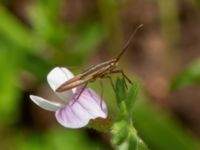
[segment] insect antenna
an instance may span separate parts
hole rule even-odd
[[[118,56],[117,55],[116,61],[120,61],[119,60],[124,53],[127,49],[129,47],[130,43],[139,29],[144,26],[143,25],[142,23],[141,25],[140,25],[133,31],[128,40],[125,44],[123,48],[122,49],[122,50]]]

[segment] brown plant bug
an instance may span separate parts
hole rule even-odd
[[[115,58],[101,63],[93,66],[89,68],[81,73],[77,75],[71,79],[62,84],[61,86],[56,89],[56,92],[63,92],[71,89],[78,86],[83,85],[83,86],[78,96],[76,97],[74,101],[78,100],[80,96],[86,87],[89,82],[93,82],[98,78],[102,79],[103,78],[109,78],[111,82],[113,89],[115,89],[114,86],[111,76],[110,76],[111,74],[120,73],[123,77],[125,81],[127,80],[131,85],[132,83],[132,81],[124,74],[123,70],[117,69],[118,63],[121,57],[125,52],[128,48],[130,44],[131,40],[132,40],[136,33],[143,25],[141,24],[136,28],[130,36],[128,40],[125,44],[122,50],[119,55]]]

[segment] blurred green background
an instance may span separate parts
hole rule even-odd
[[[151,150],[200,150],[200,144],[200,27],[200,0],[99,0],[93,1],[87,0],[1,0],[0,5],[0,150],[43,150],[47,149],[66,150],[96,150],[113,149],[108,132],[101,132],[86,128],[75,130],[62,128],[55,120],[54,114],[41,109],[30,101],[29,94],[36,94],[52,100],[54,97],[46,81],[46,75],[54,66],[66,66],[76,74],[90,66],[115,57],[120,51],[131,32],[140,24],[144,24],[143,28],[139,31],[126,54],[120,61],[120,65],[132,80],[141,79],[142,87],[138,96],[138,100],[135,106],[133,116],[134,124],[139,134]],[[115,115],[115,97],[109,82],[104,80],[104,99],[108,103],[110,115]],[[92,83],[90,86],[99,91],[99,83]]]

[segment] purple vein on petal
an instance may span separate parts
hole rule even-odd
[[[105,103],[103,100],[103,108],[102,110],[99,103],[100,101],[100,99],[97,94],[90,89],[85,89],[85,90],[76,102],[74,103],[73,99],[70,100],[67,106],[63,108],[58,110],[56,113],[56,117],[59,123],[61,123],[63,126],[71,128],[79,128],[84,126],[87,125],[90,120],[91,119],[95,119],[99,117],[105,118],[107,115],[107,108]]]
[[[66,115],[68,119],[68,121],[69,122],[65,123],[74,128],[76,128],[80,126],[80,122],[77,118],[77,117],[73,112],[71,107],[67,106],[64,111],[65,111]]]
[[[65,111],[63,109],[65,108],[63,108],[59,109],[57,112],[56,110],[56,115],[55,113],[57,121],[62,125],[66,127],[69,127],[67,126],[66,125],[68,121],[68,119]]]
[[[81,119],[79,121],[79,117],[77,115],[76,116],[74,112],[73,114],[73,111],[70,107],[69,114],[72,118],[71,117],[72,121],[73,119],[72,124],[75,124],[72,126],[77,127],[81,126],[80,125],[80,124],[84,124],[85,126],[85,120]]]
[[[72,116],[70,109],[70,107],[68,107],[68,110],[65,110],[67,117],[68,115],[68,122],[69,120],[68,124],[71,126],[74,126],[73,123],[74,125],[75,117]]]
[[[100,105],[101,100],[100,102],[100,97],[93,91],[90,89],[88,88],[82,93],[81,98],[79,101],[79,102],[87,111],[92,112],[94,117],[99,117],[97,116],[101,117],[100,116],[102,117],[106,115],[107,117],[107,110],[105,102],[103,100],[103,110]]]
[[[69,122],[69,119],[67,114],[65,110],[65,108],[61,108],[63,109],[59,110],[59,113],[61,113],[61,120],[60,120],[62,123],[62,125],[64,121],[64,125],[68,124],[66,123]]]
[[[91,97],[93,97],[94,100],[97,101],[96,97],[93,96],[95,95],[91,93],[94,91],[90,91],[92,90],[88,88],[88,93],[89,93]]]
[[[94,97],[93,98],[97,104],[98,105],[100,105],[101,105],[101,101],[102,101],[102,107],[100,106],[101,109],[102,110],[103,107],[103,109],[104,113],[108,113],[107,112],[106,108],[107,110],[105,102],[104,103],[103,99],[99,98],[101,97],[97,95],[93,90],[89,88],[88,91],[88,93],[92,96],[90,97]],[[93,95],[93,93],[94,93],[94,94]]]
[[[75,103],[73,108],[72,106],[72,110],[76,112],[75,113],[77,114],[77,117],[78,115],[81,120],[86,119],[84,120],[88,119],[87,120],[91,119],[91,117],[92,117],[90,113],[78,103]]]
[[[91,98],[90,101],[95,104],[93,105],[96,105],[97,103],[97,106],[99,106],[99,108],[101,107],[98,105],[101,105],[99,104],[98,103],[94,98]],[[82,96],[85,98],[83,99],[87,99],[88,96],[86,94]]]
[[[66,113],[62,108],[60,112],[61,114],[61,121],[62,119],[65,123],[68,122],[68,117]]]
[[[89,112],[87,108],[84,106],[78,101],[77,102],[88,114],[92,116],[92,118],[95,118],[95,116]]]
[[[90,119],[90,117],[82,115],[82,118],[79,113],[78,115],[75,110],[75,113],[72,107],[66,107],[67,111],[65,109],[65,113],[67,113],[68,122],[65,122],[65,126],[73,128],[79,128],[84,126],[87,125]],[[85,112],[84,113],[81,112],[83,115]],[[81,109],[82,111],[82,108]]]
[[[82,100],[78,102],[80,103],[78,104],[82,104],[80,105],[85,108],[94,118],[101,117],[103,114],[104,116],[104,113],[101,109],[99,105],[92,99],[91,98],[87,99],[86,100],[87,96],[84,96],[85,98],[82,97]]]
[[[81,117],[77,115],[76,112],[75,113],[73,109],[71,109],[71,111],[74,115],[76,117],[80,120],[83,118],[79,118]]]
[[[96,94],[92,89],[88,88],[88,93],[89,93],[92,98],[93,96],[93,98],[95,101],[95,103],[96,101],[99,106],[101,102],[101,98],[97,95]],[[93,95],[93,93],[94,93],[94,94]],[[103,101],[103,100],[102,99],[102,101]]]
[[[55,114],[58,121],[59,123],[61,120],[65,121],[63,118],[63,111],[61,110],[64,108],[62,108],[58,110],[57,110]]]
[[[77,99],[75,103],[74,100],[71,100],[68,106],[74,107],[72,106],[78,104],[79,104],[81,108],[85,110],[85,112],[89,114],[91,117],[89,119],[97,118],[96,117],[96,115],[94,116],[95,115],[90,112],[92,110],[88,110],[88,108],[84,106],[84,105],[80,102],[85,100],[88,99],[88,96],[86,96],[85,92],[88,92],[86,90],[88,89],[85,89],[81,95],[78,100]]]
[[[68,105],[65,109],[64,107],[64,112],[66,116],[67,120],[67,122],[71,122],[72,121],[69,115],[69,111],[70,107]]]
[[[80,120],[89,120],[90,119],[90,115],[87,111],[86,112],[84,108],[83,110],[81,107],[77,102],[75,105],[78,105],[75,107],[80,106],[80,108],[78,108],[77,107],[77,111],[75,111],[74,111],[73,107],[71,110],[74,115],[75,116]],[[81,108],[83,112],[84,111],[83,114],[85,114],[84,117],[81,117],[80,114],[77,113],[78,110],[78,112],[80,112]],[[87,117],[85,113],[89,114],[87,115]],[[82,115],[82,114],[81,113],[81,115]]]

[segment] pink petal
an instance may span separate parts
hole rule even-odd
[[[87,125],[91,117],[84,109],[80,108],[80,106],[75,103],[72,109],[69,105],[56,111],[55,115],[58,122],[65,127],[70,128],[79,128],[83,127]],[[79,111],[74,111],[74,109],[76,109]],[[84,115],[86,116],[83,116]]]
[[[79,99],[75,102],[72,99],[66,107],[62,108],[57,110],[55,115],[58,122],[65,127],[72,128],[80,128],[86,126],[90,120],[90,119],[94,119],[99,117],[104,118],[108,117],[107,116],[107,109],[106,105],[104,101],[103,100],[101,105],[101,100],[99,96],[92,90],[88,88],[84,90]],[[77,90],[77,92],[80,92],[80,90]]]
[[[53,90],[54,91],[65,82],[74,77],[74,75],[66,68],[57,67],[53,69],[52,69],[47,76],[47,80],[50,86]],[[72,96],[76,89],[75,88],[71,90],[70,90],[60,93],[56,92],[56,93],[64,102],[68,102],[72,97]]]

